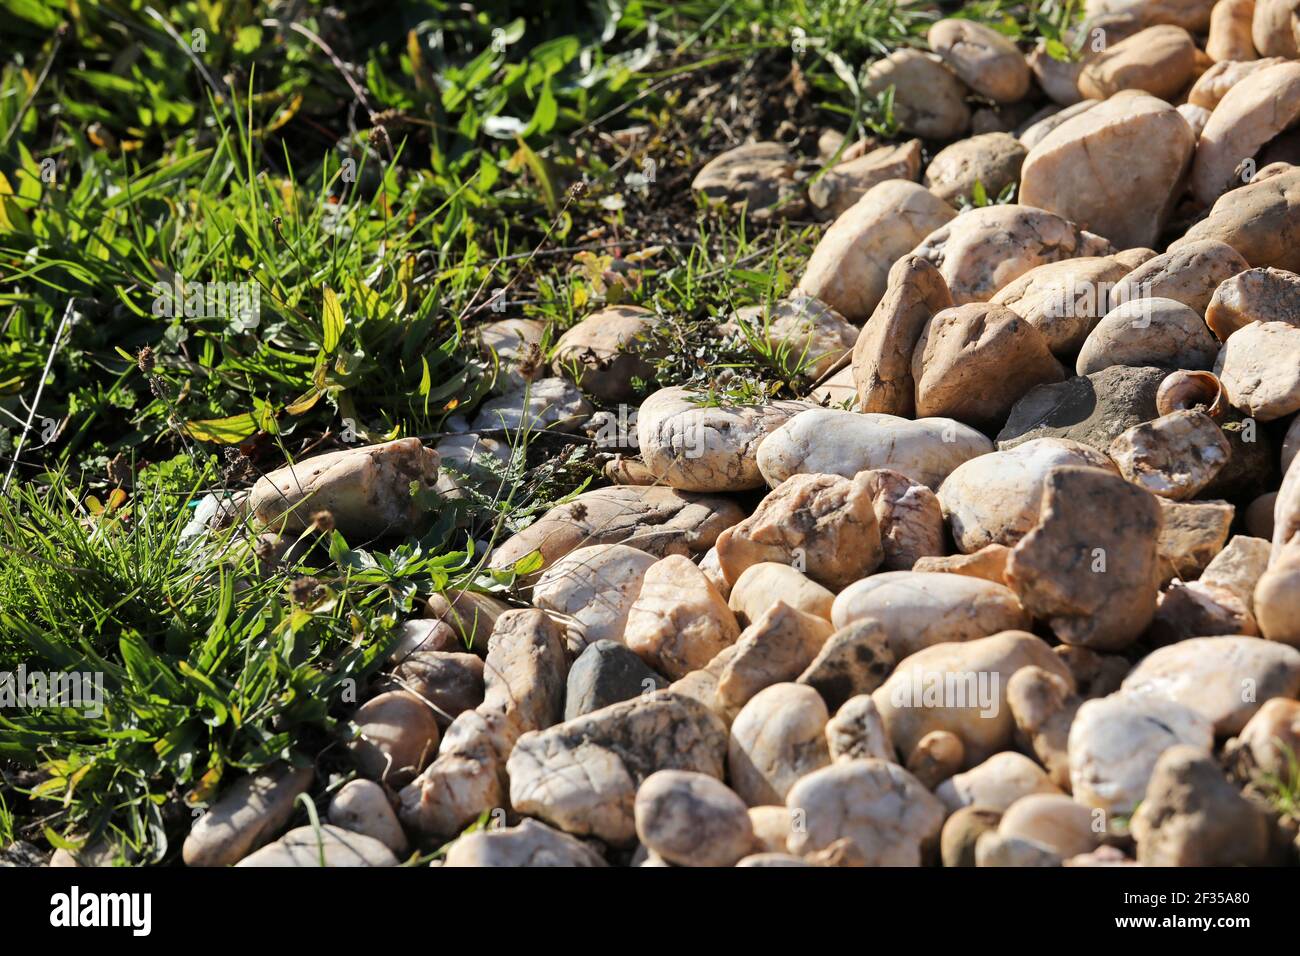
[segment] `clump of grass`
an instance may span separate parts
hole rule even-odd
[[[71,845],[80,836],[104,837],[146,859],[162,859],[189,821],[182,802],[204,802],[230,775],[281,760],[301,765],[344,731],[339,720],[396,639],[395,626],[420,597],[454,586],[473,586],[477,574],[468,552],[441,549],[445,526],[387,551],[352,549],[336,530],[324,536],[300,563],[271,571],[238,522],[211,537],[182,535],[188,514],[174,499],[170,512],[146,507],[162,486],[114,497],[106,508],[92,509],[76,494],[56,483],[43,488],[28,485],[0,504],[0,669],[102,674],[105,695],[100,715],[64,706],[9,710],[0,715],[0,757],[35,774],[27,794],[50,805],[44,833],[53,845]],[[310,580],[311,589],[286,585]]]
[[[1285,756],[1286,770],[1280,774],[1262,772],[1258,774],[1258,782],[1270,803],[1280,815],[1292,817],[1300,821],[1300,759],[1293,748],[1279,738],[1274,738],[1273,742]]]

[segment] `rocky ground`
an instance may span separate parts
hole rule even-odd
[[[902,142],[822,140],[838,161],[811,182],[786,144],[756,141],[715,157],[695,176],[694,189],[758,217],[816,213],[831,221],[790,297],[756,312],[770,341],[806,354],[816,387],[802,399],[745,401],[667,386],[642,401],[601,486],[557,506],[492,550],[491,567],[520,572],[508,600],[468,591],[444,593],[403,625],[401,642],[354,717],[356,778],[336,792],[322,825],[281,832],[312,772],[271,770],[235,782],[195,823],[183,849],[188,865],[394,865],[415,847],[442,846],[440,866],[1255,865],[1296,862],[1300,663],[1300,169],[1295,165],[1300,101],[1300,16],[1289,0],[1090,4],[1074,58],[1058,59],[968,20],[941,20],[929,31],[929,51],[901,49],[871,66],[867,94],[888,90]],[[270,542],[327,520],[346,534],[367,538],[418,519],[411,485],[455,494],[481,456],[509,454],[499,432],[541,427],[595,435],[627,413],[635,378],[652,375],[654,311],[621,305],[592,313],[558,339],[551,364],[539,361],[542,324],[506,319],[484,333],[509,368],[499,395],[434,449],[413,438],[329,453],[264,476],[238,504],[239,517]]]
[[[641,389],[672,356],[655,309],[615,304],[590,312],[551,343],[544,321],[514,317],[484,324],[477,341],[501,366],[491,396],[436,439],[407,438],[326,452],[267,473],[234,497],[209,496],[191,525],[198,536],[239,525],[259,553],[285,556],[321,529],[358,541],[408,532],[425,520],[427,497],[492,496],[514,446],[542,430],[610,452],[602,483],[560,502],[485,554],[507,589],[447,591],[419,604],[375,679],[359,694],[345,760],[356,776],[333,792],[322,820],[288,828],[318,773],[281,764],[227,782],[196,815],[181,853],[187,866],[392,866],[432,854],[432,866],[1256,866],[1300,863],[1300,7],[1294,0],[1090,0],[1086,19],[1058,39],[1020,42],[970,19],[938,19],[924,48],[897,49],[868,68],[862,101],[883,104],[877,134],[748,142],[707,159],[690,183],[716,217],[827,223],[789,295],[726,318],[718,334],[745,330],[798,365],[798,395],[751,390],[727,378]],[[93,848],[55,853],[54,865],[95,865]]]

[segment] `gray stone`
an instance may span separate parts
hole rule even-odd
[[[667,688],[668,681],[645,664],[640,657],[625,646],[609,640],[599,640],[587,647],[573,663],[567,678],[564,720],[568,721],[619,702],[632,699],[649,690]]]
[[[1114,439],[1129,428],[1157,417],[1156,392],[1168,371],[1153,367],[1133,367],[1115,365],[1089,375],[1070,378],[1063,382],[1040,385],[1028,391],[1012,408],[1006,424],[997,436],[999,448],[1007,448],[1036,438],[1053,437],[1078,441],[1105,453]]]

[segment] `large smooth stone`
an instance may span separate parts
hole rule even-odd
[[[763,477],[772,488],[796,473],[855,475],[861,471],[887,468],[934,489],[962,462],[993,450],[992,442],[972,427],[950,419],[919,419],[914,421],[890,415],[815,408],[801,413],[773,431],[758,448],[757,463]]]

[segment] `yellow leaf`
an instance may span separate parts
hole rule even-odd
[[[299,415],[304,413],[311,409],[318,401],[323,393],[318,387],[293,401],[285,407],[285,411],[291,415]]]
[[[272,132],[278,130],[292,120],[301,107],[305,96],[299,92],[274,118],[270,124],[266,127],[265,132]]]
[[[345,326],[345,320],[342,308],[335,293],[327,286],[324,290],[323,317],[323,347],[328,352],[333,351],[337,346]]]
[[[196,440],[213,442],[219,444],[235,444],[255,433],[259,427],[251,412],[219,419],[204,420],[187,422],[184,427],[188,435]]]

